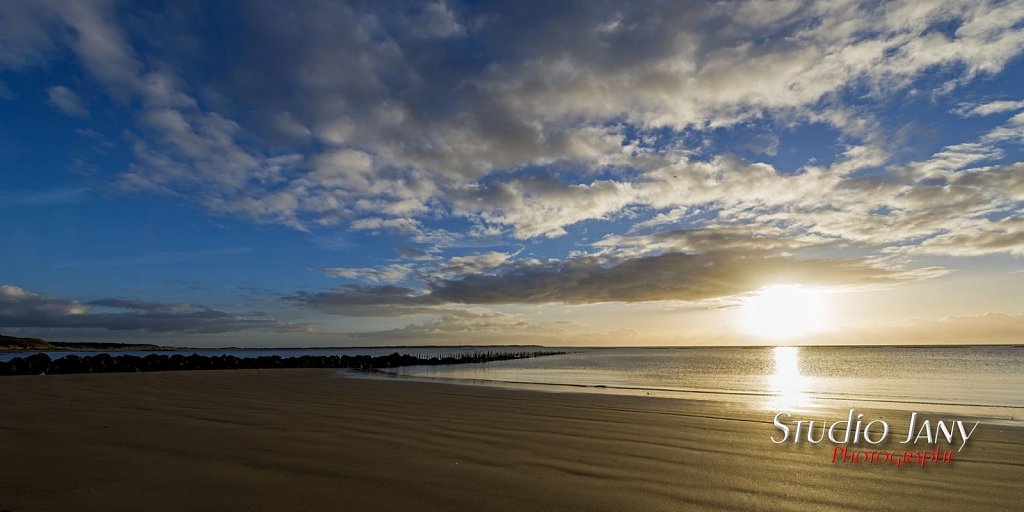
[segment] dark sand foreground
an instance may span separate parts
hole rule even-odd
[[[300,510],[426,511],[671,510],[1024,510],[1024,430],[983,424],[950,466],[832,465],[832,445],[773,445],[772,413],[718,404],[614,396],[544,393],[416,382],[341,378],[336,370],[254,370],[163,373],[0,377],[0,510],[12,512],[68,510]],[[895,439],[907,414],[891,411],[876,413],[893,423]]]

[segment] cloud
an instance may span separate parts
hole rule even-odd
[[[564,184],[552,175],[538,175],[530,177],[488,182],[484,187],[473,187],[453,196],[453,209],[458,214],[478,219],[484,223],[514,227],[514,238],[525,239],[539,236],[556,237],[564,235],[566,226],[585,220],[609,217],[637,199],[637,193],[631,184],[602,179],[588,184]]]
[[[125,299],[100,299],[86,303],[90,306],[94,306],[117,309],[123,309],[150,312],[159,313],[170,313],[175,314],[195,312],[198,309],[194,306],[186,303],[173,304]]]
[[[234,6],[240,36],[260,59],[204,50],[219,45],[188,25],[205,14],[197,6],[163,5],[166,16],[131,17],[130,8],[110,3],[44,3],[5,8],[13,21],[0,46],[0,65],[13,70],[42,64],[67,44],[85,69],[115,97],[139,102],[133,165],[118,179],[121,191],[171,194],[221,212],[302,230],[338,225],[374,232],[423,233],[425,221],[447,215],[467,218],[481,234],[508,231],[517,239],[564,236],[567,227],[586,220],[615,218],[631,206],[680,213],[699,200],[726,203],[723,214],[734,214],[778,191],[775,207],[815,214],[813,203],[780,204],[806,198],[788,191],[812,194],[812,185],[843,191],[840,179],[863,162],[882,164],[877,121],[846,102],[851,91],[876,99],[914,90],[925,73],[942,78],[932,93],[942,95],[978,77],[998,73],[1024,49],[1024,10],[1016,3],[825,2],[808,4],[678,3],[647,10],[612,1],[560,3],[529,11],[517,2],[394,4],[296,4],[260,1]],[[827,123],[861,147],[874,147],[869,158],[847,155],[848,166],[796,179],[750,164],[743,173],[701,171],[701,161],[733,167],[723,155],[690,156],[707,150],[691,136],[762,120],[780,123]],[[1006,110],[1013,101],[958,108],[966,116]],[[191,33],[196,51],[181,52],[180,39],[161,35]],[[141,34],[152,35],[146,54],[130,42]],[[678,137],[678,148],[658,143],[659,133]],[[773,154],[776,141],[765,139],[759,151]],[[528,173],[539,166],[550,169],[549,176]],[[195,98],[201,88],[211,96],[201,104]],[[475,47],[472,60],[456,49]],[[201,70],[226,69],[212,78]]]
[[[379,268],[327,268],[322,271],[329,276],[343,278],[358,280],[371,283],[395,283],[402,280],[413,271],[411,265],[399,264],[394,264]]]
[[[416,260],[431,260],[437,258],[426,251],[425,251],[406,245],[400,245],[394,248],[401,258]]]
[[[612,266],[604,266],[597,258],[550,264],[526,263],[494,276],[473,275],[432,285],[430,296],[450,302],[471,304],[550,303],[582,304],[607,302],[696,301],[730,296],[755,290],[772,282],[797,282],[816,285],[856,285],[893,283],[918,277],[913,273],[904,273],[874,266],[855,260],[800,259],[758,255],[739,251],[713,251],[699,254],[671,253],[627,260]]]
[[[405,281],[413,282],[436,281],[440,279],[451,279],[473,274],[487,273],[499,268],[512,259],[517,253],[509,253],[494,251],[452,257],[446,260],[409,247],[399,246],[401,256],[408,261],[401,263],[391,263],[374,267],[342,267],[326,268],[321,271],[328,276],[359,281],[371,284],[393,284]]]
[[[356,220],[350,225],[353,230],[375,231],[379,232],[383,231],[409,234],[413,234],[419,232],[421,227],[418,221],[407,218],[396,218],[386,219],[378,217],[371,217]]]
[[[830,243],[830,239],[807,234],[794,239],[785,229],[775,226],[742,225],[736,226],[726,225],[722,226],[708,225],[697,228],[672,230],[642,235],[608,235],[590,245],[599,249],[601,255],[617,259],[676,252],[691,253],[703,253],[716,251],[745,250],[769,253],[784,253]]]
[[[585,257],[564,262],[527,260],[501,266],[497,273],[469,273],[456,278],[431,280],[424,291],[390,285],[380,286],[348,285],[332,291],[313,293],[301,292],[288,299],[322,312],[350,316],[396,316],[443,313],[441,306],[464,305],[537,304],[590,304],[610,302],[697,301],[727,297],[753,291],[769,284],[797,282],[812,285],[852,286],[887,285],[941,275],[945,269],[931,267],[904,271],[887,268],[856,259],[801,259],[777,256],[757,251],[717,250],[699,254],[671,253],[627,259],[610,265],[598,257]]]
[[[1024,109],[1024,101],[1016,101],[1000,100],[980,104],[966,103],[961,103],[953,112],[958,115],[965,117],[986,116],[1003,112],[1015,111]]]
[[[13,285],[1,285],[0,290],[0,327],[11,327],[94,329],[113,331],[170,332],[207,334],[259,330],[286,332],[296,332],[306,329],[306,325],[281,322],[257,313],[235,314],[200,306],[185,304],[172,304],[120,299],[102,299],[86,303],[41,295]],[[100,308],[108,311],[93,311]]]
[[[55,14],[42,2],[2,2],[0,6],[0,69],[22,70],[31,67],[41,65],[47,61],[58,46],[53,29]]]
[[[969,227],[953,232],[941,234],[918,245],[906,249],[907,252],[919,254],[935,254],[959,256],[975,256],[999,252],[1003,252],[1019,256],[1024,256],[1024,219],[1008,217],[998,221],[985,221],[979,225]]]
[[[19,313],[30,313],[51,314],[57,316],[66,316],[82,314],[86,312],[88,308],[76,301],[68,301],[42,296],[12,285],[1,285],[0,290],[0,299],[3,305],[3,316],[15,316]]]
[[[422,254],[403,252],[412,263],[330,268],[327,274],[372,284],[423,283],[424,291],[354,288],[295,296],[321,310],[366,312],[392,302],[409,310],[455,301],[455,291],[488,298],[477,282],[515,291],[528,276],[534,280],[515,300],[577,301],[579,282],[561,280],[572,274],[600,283],[626,279],[601,265],[640,265],[641,258],[676,258],[684,267],[712,253],[726,258],[709,268],[728,268],[713,296],[750,286],[737,281],[740,254],[757,255],[747,264],[765,271],[816,264],[790,255],[810,248],[844,247],[861,258],[898,255],[1021,253],[1016,217],[1024,184],[1019,163],[1000,162],[1024,137],[1024,118],[1019,114],[974,140],[953,143],[918,161],[898,161],[886,125],[864,105],[923,93],[940,98],[980,77],[999,73],[1024,50],[1024,9],[1017,3],[951,2],[673,3],[646,10],[616,1],[568,2],[528,9],[518,2],[357,4],[256,1],[230,7],[238,26],[225,37],[240,38],[259,59],[212,50],[223,44],[191,25],[206,13],[191,4],[154,6],[154,16],[134,16],[130,6],[104,2],[5,4],[10,32],[0,31],[0,66],[9,71],[40,66],[69,49],[83,70],[136,119],[128,134],[134,159],[114,184],[123,193],[171,195],[221,213],[310,232],[336,226],[371,234],[397,235],[431,248]],[[635,229],[590,243],[601,268],[590,268],[579,258],[537,268],[509,253],[493,252],[431,260],[433,254],[468,238],[555,239],[592,220],[628,221]],[[787,168],[730,154],[734,147],[753,144],[764,156],[777,152],[781,128],[811,126],[839,131],[833,162]],[[593,288],[600,300],[651,300],[649,296],[700,298],[701,283],[673,274],[663,289]],[[1018,100],[960,104],[957,115],[978,116],[1020,109]],[[727,148],[713,141],[716,132],[748,129],[755,134]],[[75,106],[74,92],[58,85],[49,90],[53,103]],[[344,250],[348,242],[312,235],[323,245]],[[138,263],[71,262],[70,266]],[[170,34],[192,34],[184,52],[181,39]],[[550,281],[566,288],[562,293],[542,286]],[[437,228],[466,223],[463,231]],[[132,44],[142,34],[151,45]]]
[[[449,259],[446,265],[445,264],[438,275],[455,276],[460,276],[470,274],[478,274],[487,272],[502,266],[518,253],[508,253],[497,251],[489,251],[491,252],[479,253],[463,256],[455,256]]]
[[[458,22],[455,14],[445,2],[433,2],[423,5],[422,12],[411,20],[410,24],[415,34],[427,37],[449,38],[464,35],[467,29]]]
[[[412,289],[392,285],[372,286],[353,285],[344,285],[336,290],[311,293],[302,291],[285,298],[285,300],[303,305],[324,313],[351,316],[383,317],[422,314],[433,314],[439,311],[432,306],[442,305],[442,301],[428,295],[418,294]]]
[[[50,103],[66,115],[74,117],[84,117],[88,115],[88,111],[80,97],[73,91],[63,86],[58,86],[49,87],[47,91]]]

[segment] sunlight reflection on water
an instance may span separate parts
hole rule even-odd
[[[774,347],[772,352],[774,361],[774,371],[768,378],[768,388],[776,395],[769,403],[770,408],[782,409],[786,410],[810,406],[810,400],[806,393],[809,380],[801,374],[799,365],[800,351],[799,347]]]
[[[903,347],[895,346],[827,347],[802,346],[798,347],[727,347],[572,349],[566,355],[474,365],[405,367],[389,370],[395,374],[410,377],[439,378],[516,387],[524,386],[564,391],[627,394],[742,403],[766,410],[787,410],[860,407],[911,408],[916,411],[954,412],[1020,420],[1024,412],[1024,346],[957,346]]]

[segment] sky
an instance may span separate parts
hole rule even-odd
[[[0,0],[0,333],[65,341],[149,342],[191,346],[356,346],[426,344],[662,345],[1020,343],[1024,338],[1024,2],[609,2],[435,2],[361,1],[141,2]]]

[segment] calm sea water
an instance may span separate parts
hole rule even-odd
[[[964,413],[1016,421],[1024,417],[1024,346],[978,346],[974,347],[813,347],[586,349],[565,355],[473,365],[398,368],[390,371],[400,376],[561,391],[578,391],[741,402],[765,408],[797,410],[819,407],[878,407]]]
[[[520,360],[445,366],[418,366],[387,370],[386,376],[557,391],[607,393],[735,402],[768,409],[793,411],[818,407],[878,407],[961,413],[1004,419],[1015,423],[1024,420],[1024,346],[899,347],[605,348],[566,349],[568,354]],[[385,355],[397,352],[426,357],[488,351],[526,351],[539,349],[524,347],[466,347],[437,347],[313,349],[199,349],[159,352],[165,354],[235,355],[240,357],[322,355]],[[92,355],[96,352],[53,352],[49,356]],[[26,353],[0,353],[0,362]],[[143,356],[151,352],[110,352]]]
[[[261,348],[191,349],[152,351],[71,351],[43,352],[53,359],[69,355],[81,356],[93,356],[103,352],[113,356],[120,355],[129,355],[143,357],[150,354],[169,355],[179,354],[187,356],[193,354],[205,356],[218,356],[229,355],[252,358],[264,356],[297,357],[306,355],[319,356],[352,356],[359,355],[380,356],[398,353],[422,357],[427,357],[470,354],[482,352],[530,352],[540,350],[552,350],[535,347],[494,347],[463,346],[459,347],[395,347],[373,348]],[[37,353],[36,351],[20,351],[16,352],[0,352],[0,361],[7,361],[15,357],[23,357]]]

